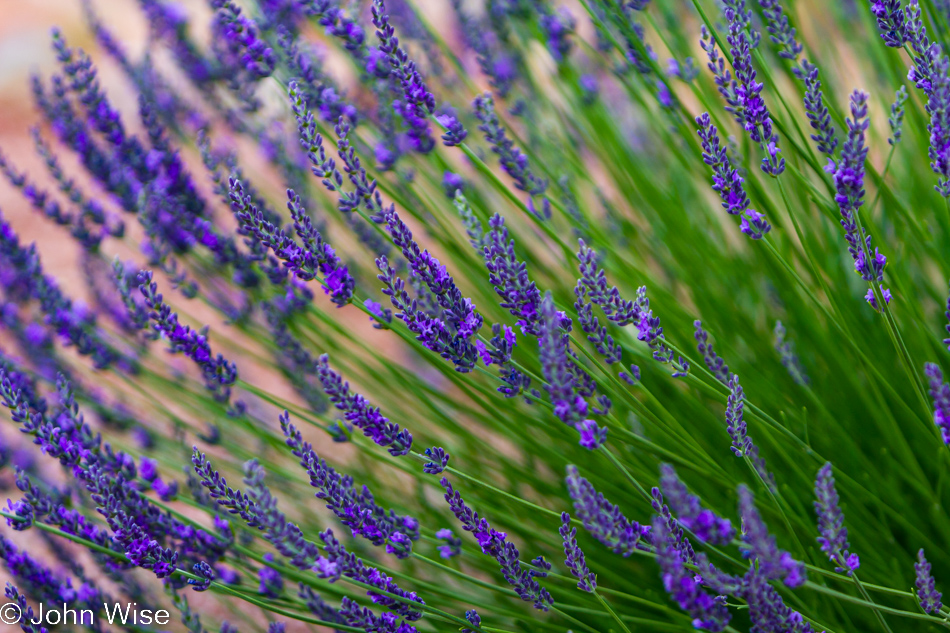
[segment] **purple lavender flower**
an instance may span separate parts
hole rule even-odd
[[[287,190],[288,201],[287,206],[294,221],[294,228],[303,246],[301,247],[279,227],[271,223],[260,209],[254,204],[250,195],[246,193],[240,180],[232,178],[229,182],[229,192],[232,209],[244,230],[252,234],[261,244],[270,249],[297,278],[306,282],[322,275],[321,284],[326,294],[330,295],[333,303],[340,307],[348,304],[352,299],[355,281],[332,247],[323,238],[314,226],[299,197],[293,190]]]
[[[339,614],[346,625],[361,628],[368,633],[416,633],[417,629],[405,622],[399,622],[398,618],[392,613],[386,613],[376,616],[370,609],[363,607],[348,597],[343,597]]]
[[[655,516],[652,528],[652,539],[656,548],[657,560],[661,570],[661,576],[664,587],[674,601],[693,618],[692,623],[695,628],[716,632],[724,630],[731,619],[723,599],[711,595],[702,589],[701,578],[686,568],[682,553],[675,546],[672,540],[665,519]]]
[[[492,557],[499,563],[503,576],[523,600],[532,603],[536,609],[547,611],[553,600],[548,591],[539,584],[535,577],[541,574],[533,570],[526,570],[522,568],[519,551],[514,544],[506,540],[506,533],[494,530],[485,518],[479,518],[479,514],[466,505],[459,492],[454,489],[447,479],[443,477],[440,482],[446,492],[444,496],[451,510],[462,524],[465,531],[473,533],[483,553]]]
[[[728,104],[726,108],[749,135],[752,141],[759,145],[768,156],[762,159],[761,168],[767,174],[776,177],[784,171],[785,161],[779,157],[778,136],[774,131],[770,114],[760,94],[763,87],[756,79],[756,72],[752,66],[751,51],[759,41],[750,23],[751,12],[745,9],[745,0],[728,0],[724,6],[724,15],[729,27],[728,43],[730,44],[734,75],[725,70],[725,65],[716,48],[715,42],[704,26],[702,32],[702,45],[709,59],[708,67],[713,72],[718,89]]]
[[[909,43],[913,52],[912,56],[914,65],[907,77],[927,96],[926,110],[930,117],[928,128],[930,135],[930,144],[928,152],[932,169],[938,176],[938,183],[935,188],[945,197],[950,197],[950,61],[939,43],[930,41],[921,17],[921,9],[918,2],[912,2],[905,8],[906,27],[900,44]]]
[[[926,613],[931,614],[939,612],[942,607],[942,593],[936,590],[935,585],[935,581],[931,574],[931,564],[926,560],[924,550],[920,549],[918,553],[918,561],[915,565],[917,594],[921,607]]]
[[[902,85],[895,93],[895,99],[891,107],[891,113],[888,119],[892,134],[888,141],[890,145],[895,146],[902,140],[902,130],[905,111],[905,106],[908,96],[906,87]]]
[[[257,26],[253,21],[243,14],[238,6],[227,0],[211,0],[212,7],[216,9],[214,28],[220,31],[221,43],[226,46],[229,54],[250,76],[259,79],[268,77],[274,72],[276,57],[273,51],[259,35]]]
[[[444,451],[441,447],[434,447],[425,449],[425,455],[432,460],[424,464],[424,472],[428,474],[441,474],[446,467],[450,458],[449,454]]]
[[[90,356],[97,368],[103,369],[120,360],[120,355],[106,340],[95,322],[95,315],[76,304],[62,292],[53,277],[45,273],[34,245],[24,249],[20,244],[19,239],[12,227],[0,213],[0,260],[10,275],[16,274],[17,283],[22,285],[21,294],[38,302],[48,327],[58,333],[66,345],[73,345],[80,354]]]
[[[580,250],[578,254],[581,277],[577,285],[583,284],[587,295],[592,303],[601,307],[608,319],[622,326],[636,323],[638,340],[645,342],[653,352],[653,359],[659,362],[672,365],[674,370],[673,377],[685,377],[689,370],[689,363],[681,357],[676,357],[672,349],[666,344],[659,317],[654,315],[650,308],[645,285],[638,288],[636,301],[623,300],[617,287],[608,287],[605,272],[600,268],[597,253],[588,247],[583,240],[579,240]]]
[[[465,187],[465,183],[463,179],[460,175],[449,171],[445,171],[442,184],[447,197],[454,200],[457,191],[464,191]]]
[[[870,253],[871,238],[858,223],[857,216],[860,208],[863,204],[865,165],[868,150],[865,144],[865,132],[869,124],[867,116],[867,93],[856,90],[851,94],[851,110],[852,118],[847,120],[848,136],[843,147],[841,158],[834,167],[834,181],[837,192],[835,199],[838,204],[842,218],[841,225],[845,229],[849,252],[854,260],[856,271],[865,281],[883,283],[883,272],[887,259],[875,248],[872,261],[867,261]],[[878,308],[874,302],[871,307]]]
[[[940,431],[944,443],[950,445],[950,384],[943,382],[943,374],[939,366],[933,363],[927,363],[924,368],[925,374],[929,380],[930,394],[933,400],[934,408],[934,422]]]
[[[324,556],[318,559],[314,569],[322,577],[329,577],[332,581],[341,576],[369,585],[375,588],[402,597],[402,602],[375,592],[371,589],[366,592],[374,602],[383,606],[411,621],[418,620],[423,614],[412,605],[425,605],[424,601],[413,592],[408,592],[402,589],[389,577],[375,568],[367,566],[360,558],[348,551],[334,536],[331,529],[318,534],[324,545]],[[332,572],[328,576],[326,572]]]
[[[562,524],[558,531],[562,538],[565,557],[565,564],[574,576],[579,579],[577,586],[581,590],[591,593],[596,589],[596,576],[587,567],[586,560],[583,552],[577,543],[576,535],[577,529],[571,527],[571,517],[567,512],[563,512],[561,516]]]
[[[562,6],[555,12],[548,12],[543,14],[540,19],[540,25],[546,39],[547,48],[556,62],[561,62],[569,55],[572,45],[569,39],[576,26],[576,21],[568,9]]]
[[[571,464],[567,469],[566,485],[574,506],[575,514],[582,522],[586,530],[595,538],[614,552],[626,557],[633,553],[634,549],[643,549],[649,528],[626,518],[617,506],[612,504],[585,479],[579,476],[577,468]]]
[[[317,375],[327,396],[338,409],[344,412],[344,416],[347,421],[363,431],[364,435],[371,438],[378,446],[389,447],[388,451],[394,456],[406,455],[411,449],[412,436],[408,431],[391,422],[382,415],[378,407],[373,407],[361,394],[351,393],[349,385],[341,376],[330,368],[328,356],[324,354],[319,359],[317,365]]]
[[[690,493],[685,485],[678,477],[672,466],[668,464],[661,464],[660,485],[664,496],[671,509],[676,515],[677,522],[694,534],[701,542],[717,545],[730,544],[735,535],[735,531],[730,521],[724,518],[718,517],[712,510],[701,507],[700,498]]]
[[[880,35],[888,47],[901,48],[908,39],[906,31],[904,11],[902,10],[900,0],[871,0],[871,10],[877,19],[878,26],[881,31]]]
[[[739,510],[743,523],[742,539],[747,547],[743,553],[748,558],[755,559],[758,564],[758,573],[767,579],[779,579],[790,588],[800,587],[807,579],[804,564],[794,560],[789,552],[779,549],[774,536],[770,534],[755,505],[753,495],[746,485],[739,485]]]
[[[467,136],[467,131],[459,119],[452,112],[447,112],[436,116],[437,121],[447,130],[442,137],[443,142],[446,146],[451,147],[461,145],[464,140]],[[454,197],[454,193],[449,197]]]
[[[311,486],[318,489],[316,497],[326,502],[326,506],[356,535],[361,536],[377,546],[394,544],[399,551],[398,558],[406,558],[411,552],[411,542],[419,538],[418,521],[412,517],[398,515],[392,510],[386,511],[377,504],[369,488],[364,485],[358,493],[351,477],[339,474],[314,452],[310,443],[304,442],[298,429],[290,423],[288,413],[284,412],[280,418],[280,424],[288,445],[310,477]]]
[[[545,194],[549,182],[533,174],[529,166],[528,158],[507,136],[495,112],[494,102],[490,92],[477,96],[474,102],[475,113],[481,124],[479,128],[484,134],[494,153],[498,155],[501,166],[514,181],[516,188],[529,194],[528,208],[540,219],[550,219],[550,203]],[[540,213],[534,206],[534,197],[541,197],[541,208]]]
[[[439,530],[435,533],[435,537],[440,540],[445,541],[445,544],[438,547],[441,558],[447,559],[461,554],[462,540],[454,535],[454,534],[449,528],[444,528]]]
[[[695,329],[694,336],[697,342],[697,350],[702,354],[707,367],[714,375],[718,380],[724,384],[728,384],[731,375],[724,360],[716,354],[711,343],[708,342],[708,332],[703,328],[700,320],[695,320],[694,325]]]
[[[588,404],[582,395],[577,391],[575,374],[572,370],[569,355],[569,337],[561,323],[564,318],[556,309],[549,292],[541,303],[541,327],[539,335],[542,374],[547,382],[546,387],[554,408],[554,413],[561,421],[570,426],[574,426],[581,433],[581,445],[590,450],[598,449],[606,440],[607,429],[598,427],[594,421],[587,418]]]
[[[835,487],[831,463],[827,462],[818,472],[815,484],[816,501],[814,505],[818,519],[818,525],[820,536],[818,540],[822,549],[836,565],[836,571],[850,576],[860,565],[859,556],[848,552],[849,546],[847,538],[847,528],[843,527],[844,516],[838,504],[839,498]]]
[[[749,208],[749,201],[743,186],[744,180],[732,164],[728,156],[726,147],[721,146],[717,128],[712,123],[707,112],[696,119],[699,128],[698,132],[702,142],[704,162],[713,169],[713,190],[720,194],[722,207],[731,215],[738,215],[742,217],[740,230],[753,239],[760,239],[771,230],[771,226],[766,220],[763,214]]]
[[[153,275],[151,271],[140,271],[137,280],[141,292],[145,299],[146,306],[151,310],[149,317],[153,322],[153,326],[156,332],[168,339],[173,353],[181,352],[193,360],[202,370],[207,388],[214,393],[215,399],[224,402],[229,399],[231,388],[237,379],[237,369],[235,364],[227,360],[220,354],[214,357],[207,339],[206,331],[196,332],[189,327],[180,325],[177,316],[163,300],[163,296],[157,292],[157,284],[152,281]]]
[[[268,598],[275,599],[279,597],[283,590],[283,579],[279,572],[265,563],[273,563],[274,557],[270,552],[264,555],[265,564],[261,567],[258,573],[258,578],[260,582],[258,592],[262,595]]]
[[[409,127],[409,136],[415,150],[421,153],[427,153],[433,149],[435,141],[431,138],[427,117],[433,114],[435,109],[435,99],[428,89],[422,76],[414,62],[409,60],[408,55],[400,45],[385,9],[384,0],[374,0],[372,7],[373,23],[377,27],[376,34],[380,42],[377,49],[385,55],[391,67],[394,77],[399,81],[402,91],[402,98],[393,102],[393,106]]]
[[[747,427],[743,417],[744,403],[744,392],[739,382],[738,376],[734,374],[728,383],[730,391],[727,401],[725,416],[727,424],[727,429],[732,440],[732,450],[737,457],[748,459],[757,474],[770,489],[775,490],[774,476],[767,470],[764,459],[759,456],[758,448],[747,434]]]
[[[535,284],[529,277],[527,271],[527,263],[518,259],[515,252],[515,241],[511,239],[503,217],[497,213],[489,220],[489,231],[476,242],[480,244],[486,266],[489,272],[489,280],[502,300],[500,305],[518,319],[517,324],[525,334],[538,336],[540,332],[540,321],[541,295]],[[481,232],[481,224],[476,226]]]
[[[574,306],[578,316],[578,323],[583,333],[587,335],[588,340],[605,359],[608,365],[622,362],[622,346],[616,342],[608,332],[607,326],[600,324],[599,320],[593,313],[593,304],[586,300],[588,290],[581,279],[575,287],[575,302]]]
[[[786,339],[786,331],[781,321],[776,321],[774,332],[774,347],[779,354],[782,363],[795,383],[804,386],[808,386],[810,381],[798,356],[794,351],[793,342]]]
[[[770,39],[776,46],[780,47],[779,57],[795,62],[803,49],[802,45],[796,40],[796,30],[789,24],[788,16],[784,14],[783,9],[778,0],[758,0],[767,24],[767,29],[770,35]]]
[[[810,125],[815,132],[811,137],[816,143],[818,150],[832,159],[838,142],[828,109],[824,102],[824,98],[818,74],[818,67],[804,58],[801,63],[801,70],[798,74],[805,84],[804,106]]]

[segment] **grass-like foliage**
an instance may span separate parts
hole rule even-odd
[[[108,2],[86,4],[89,51],[54,30],[55,73],[34,78],[35,144],[47,171],[26,174],[21,155],[0,154],[2,173],[24,198],[0,217],[0,399],[6,410],[1,459],[11,488],[0,552],[12,580],[5,593],[29,617],[60,603],[93,612],[90,629],[106,628],[104,602],[167,608],[191,631],[280,631],[310,625],[367,633],[728,631],[781,632],[937,631],[950,624],[939,590],[950,580],[950,344],[950,61],[950,5],[944,0],[809,1],[805,0],[581,0],[562,7],[544,0],[354,0],[212,0],[195,16],[166,0],[138,0],[150,34],[144,55],[109,26]],[[86,288],[69,287],[16,232],[33,211],[49,218],[51,240],[72,241]],[[106,91],[101,70],[123,77]]]

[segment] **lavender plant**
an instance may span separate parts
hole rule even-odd
[[[766,633],[939,631],[950,627],[942,592],[950,574],[950,386],[949,382],[950,172],[950,25],[946,3],[888,0],[827,6],[811,0],[616,2],[212,0],[200,11],[164,0],[83,0],[86,33],[53,29],[50,61],[29,80],[35,122],[18,145],[0,135],[0,404],[1,556],[9,581],[4,592],[26,633],[46,631],[58,623],[32,621],[61,603],[87,612],[74,626],[104,632],[112,604],[169,611],[169,623],[135,623],[133,631],[296,631],[307,625],[355,633],[735,631]],[[147,23],[147,41],[134,43],[118,30],[120,8]]]

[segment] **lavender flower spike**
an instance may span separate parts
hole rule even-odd
[[[561,514],[562,526],[558,529],[563,541],[564,552],[566,557],[565,564],[574,576],[579,579],[577,586],[581,590],[591,593],[596,589],[596,575],[589,571],[586,564],[586,560],[583,552],[577,543],[576,536],[577,529],[570,526],[571,518],[567,511]]]
[[[875,248],[872,261],[867,260],[870,254],[871,238],[858,223],[857,214],[863,203],[864,189],[865,163],[868,151],[865,142],[865,132],[869,125],[867,104],[868,94],[856,89],[851,96],[851,110],[852,118],[847,120],[848,136],[843,147],[840,161],[834,167],[834,182],[837,193],[835,199],[838,204],[842,218],[840,223],[845,230],[848,250],[854,261],[856,272],[866,281],[879,284],[883,282],[883,271],[888,259]],[[882,288],[886,302],[891,294]]]
[[[725,414],[727,429],[732,440],[732,450],[737,457],[749,459],[758,476],[774,491],[775,484],[773,475],[767,470],[764,459],[759,456],[758,448],[747,434],[747,427],[743,417],[744,403],[744,392],[739,382],[738,376],[734,374],[728,384],[730,391],[727,401],[727,406]]]
[[[729,520],[718,516],[711,510],[702,507],[699,498],[689,492],[686,486],[678,477],[673,467],[668,464],[661,464],[660,486],[666,502],[676,515],[677,522],[695,535],[702,542],[717,545],[725,545],[731,543],[735,535],[735,530]]]
[[[746,485],[739,485],[739,509],[743,524],[743,540],[746,544],[743,554],[748,558],[755,559],[758,563],[758,573],[767,579],[781,579],[787,587],[794,588],[801,586],[806,580],[806,573],[804,564],[793,559],[789,552],[779,549],[774,536],[770,534],[755,505],[753,495]]]
[[[808,386],[810,381],[798,356],[794,351],[793,342],[786,339],[786,330],[781,321],[777,321],[774,330],[774,347],[779,354],[782,363],[793,380],[793,381],[802,386]]]
[[[574,506],[575,514],[582,522],[586,530],[595,538],[614,552],[626,557],[636,549],[645,549],[649,528],[626,518],[618,507],[607,500],[602,493],[597,492],[591,483],[579,475],[577,468],[570,464],[567,469],[566,485]]]
[[[727,148],[720,143],[717,129],[712,123],[708,113],[704,113],[695,119],[699,127],[698,133],[702,141],[703,161],[713,169],[713,190],[717,192],[722,200],[721,204],[728,214],[742,216],[740,231],[754,239],[760,239],[771,230],[771,226],[766,220],[764,215],[749,208],[750,203],[743,186],[744,181],[728,157]]]
[[[473,533],[483,553],[495,558],[500,565],[504,577],[524,601],[533,602],[535,608],[546,612],[553,601],[548,591],[539,584],[535,577],[543,577],[546,573],[522,569],[519,550],[514,544],[506,540],[506,533],[494,530],[485,518],[479,518],[479,514],[466,505],[459,492],[454,489],[447,479],[443,477],[440,482],[446,491],[444,496],[452,511],[462,524],[465,530]]]
[[[891,114],[888,119],[892,134],[888,141],[890,145],[896,145],[901,141],[902,135],[903,120],[905,113],[905,106],[908,96],[906,87],[902,85],[895,93],[895,100],[892,105],[891,110]]]
[[[709,371],[713,373],[718,380],[724,384],[728,384],[729,379],[731,375],[725,362],[714,350],[712,344],[708,342],[708,332],[703,328],[700,320],[694,321],[694,337],[697,342],[697,349],[703,357]]]
[[[360,394],[351,392],[349,385],[340,375],[330,368],[328,356],[324,354],[319,358],[316,368],[318,378],[331,402],[344,413],[345,420],[359,428],[379,446],[387,447],[391,455],[396,456],[406,455],[412,448],[412,435],[405,429],[400,430],[398,425],[390,422],[380,411],[378,407],[371,406],[369,401]]]
[[[157,284],[152,281],[153,275],[152,271],[140,271],[137,280],[141,292],[145,299],[145,303],[151,311],[149,316],[156,331],[168,339],[174,352],[182,352],[194,361],[202,370],[207,388],[213,392],[217,400],[225,402],[229,399],[231,388],[238,378],[236,365],[219,354],[214,358],[205,331],[199,332],[179,324],[178,317],[163,300],[163,296],[157,292]]]
[[[380,42],[378,50],[383,53],[391,66],[393,75],[400,83],[402,90],[402,99],[393,102],[393,107],[406,123],[410,130],[408,135],[413,144],[415,150],[421,153],[428,153],[436,145],[429,132],[428,117],[435,112],[435,101],[415,63],[409,59],[407,53],[400,45],[394,29],[390,23],[383,0],[374,0],[372,7],[373,24],[377,27],[376,34]]]
[[[563,321],[568,319],[556,310],[552,297],[548,292],[541,304],[541,330],[539,336],[542,371],[556,416],[564,423],[575,427],[581,434],[581,445],[590,450],[598,449],[606,440],[607,429],[598,427],[594,421],[587,418],[588,404],[582,395],[578,393],[576,376],[572,371],[567,332],[563,326]]]
[[[699,576],[686,568],[682,553],[675,546],[665,520],[657,515],[653,520],[652,532],[664,587],[676,603],[693,618],[692,623],[695,628],[715,632],[724,631],[731,618],[723,599],[714,597],[702,589]]]
[[[507,137],[495,111],[494,102],[490,93],[485,93],[474,100],[475,113],[481,124],[479,128],[485,135],[486,140],[492,145],[492,151],[498,155],[501,166],[515,182],[516,188],[529,194],[530,198],[528,204],[529,209],[541,219],[549,219],[551,214],[550,203],[545,194],[548,185],[547,181],[535,175],[530,169],[527,156]],[[537,195],[541,197],[541,211],[535,210],[534,199]]]
[[[933,363],[927,363],[924,368],[925,374],[929,378],[930,392],[934,406],[934,422],[940,431],[944,443],[950,445],[950,384],[943,382],[943,375],[939,366]]]
[[[832,465],[829,461],[819,470],[815,484],[816,501],[814,505],[818,519],[818,525],[820,536],[818,540],[822,549],[836,565],[836,571],[846,573],[850,576],[861,564],[858,556],[848,551],[847,529],[843,526],[844,516],[838,504],[839,498],[835,486],[832,471]]]
[[[750,12],[745,9],[745,0],[725,0],[724,5],[724,16],[728,24],[729,32],[727,40],[731,48],[734,76],[725,70],[725,65],[716,48],[716,43],[704,27],[702,45],[709,59],[709,68],[714,74],[719,91],[728,103],[726,108],[749,135],[751,140],[759,145],[768,156],[762,159],[761,168],[766,174],[776,177],[784,171],[785,161],[779,157],[778,135],[774,132],[770,114],[760,94],[763,87],[756,79],[756,72],[752,66],[751,51],[758,39],[750,23]]]
[[[942,593],[936,590],[935,585],[935,581],[931,574],[931,564],[926,560],[924,550],[920,549],[918,553],[918,561],[915,565],[917,595],[922,609],[929,614],[933,614],[940,611],[942,607]]]
[[[904,11],[902,9],[900,0],[871,0],[871,11],[876,17],[881,36],[887,46],[895,48],[901,48],[907,40]]]

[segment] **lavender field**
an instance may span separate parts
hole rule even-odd
[[[0,38],[0,253],[0,500],[0,557],[6,586],[0,622],[24,630],[423,633],[628,633],[699,630],[762,633],[928,632],[950,628],[941,592],[950,582],[950,279],[950,2],[943,0],[467,0],[191,0],[10,0]]]

